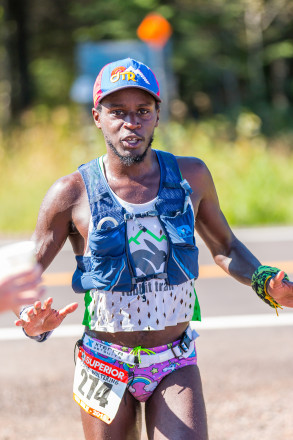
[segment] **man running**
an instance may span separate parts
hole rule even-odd
[[[151,148],[154,132],[159,122],[160,106],[159,86],[153,72],[144,64],[128,58],[108,64],[99,73],[94,86],[94,107],[92,111],[95,124],[105,137],[106,154],[82,166],[75,172],[58,180],[47,193],[41,207],[34,236],[38,249],[38,260],[45,270],[69,238],[76,256],[77,268],[73,276],[73,290],[85,294],[84,335],[78,343],[74,389],[74,399],[80,406],[86,440],[110,439],[140,439],[140,402],[144,402],[148,439],[190,439],[204,440],[208,438],[205,407],[195,345],[197,334],[188,327],[191,320],[200,320],[200,310],[194,286],[198,273],[198,253],[194,236],[194,229],[202,238],[210,250],[216,263],[227,273],[242,283],[253,287],[257,294],[272,307],[293,306],[293,285],[283,271],[262,265],[234,235],[221,211],[212,178],[205,164],[195,157],[178,157]],[[50,332],[59,325],[67,314],[75,310],[77,304],[71,304],[59,312],[51,308],[52,298],[42,305],[38,302],[16,321],[30,337],[45,340]]]

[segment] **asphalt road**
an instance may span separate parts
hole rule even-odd
[[[293,310],[283,310],[279,318],[274,315],[274,311],[257,298],[251,289],[218,272],[206,248],[199,241],[201,270],[197,289],[202,311],[203,322],[195,326],[201,335],[198,341],[199,366],[201,371],[205,396],[211,440],[293,440],[293,419],[292,415],[293,381],[291,370],[293,363]],[[62,307],[66,304],[77,300],[80,304],[78,310],[62,324],[63,331],[68,330],[68,336],[56,335],[43,345],[22,337],[20,329],[13,329],[14,317],[10,312],[0,315],[1,362],[0,367],[0,440],[14,440],[18,438],[25,440],[72,440],[83,439],[78,406],[72,401],[73,359],[73,348],[78,335],[82,333],[83,296],[73,294],[66,281],[76,265],[68,244],[49,268],[47,279],[47,293],[54,298],[55,307]],[[237,231],[237,235],[262,262],[276,262],[287,270],[292,280],[293,272],[293,227],[244,230]],[[287,325],[275,326],[276,322],[283,323],[287,316]],[[265,324],[263,318],[269,318]]]

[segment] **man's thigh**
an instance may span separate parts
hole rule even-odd
[[[140,440],[141,430],[141,408],[140,403],[133,398],[127,390],[126,393],[121,402],[116,416],[110,425],[90,415],[81,408],[81,415],[84,433],[86,440],[107,440],[111,439],[120,440]]]
[[[149,440],[208,440],[206,413],[199,370],[197,366],[191,365],[177,370],[165,377],[148,400],[145,407],[147,432]]]

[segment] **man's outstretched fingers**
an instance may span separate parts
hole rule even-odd
[[[20,326],[24,327],[27,322],[21,319],[17,319],[19,320],[14,321],[14,323],[16,326]]]
[[[29,318],[33,317],[34,313],[34,308],[32,305],[32,308],[27,311],[27,315]]]
[[[43,306],[43,310],[49,310],[51,307],[52,301],[53,303],[53,299],[54,298],[51,297],[47,298],[44,302]]]
[[[59,311],[59,315],[64,318],[69,314],[74,312],[78,307],[78,303],[76,302],[77,303],[72,303],[66,306],[62,309]]]
[[[36,301],[34,304],[34,314],[37,315],[42,309],[42,305],[41,301]]]

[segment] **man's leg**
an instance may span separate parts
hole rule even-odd
[[[139,440],[141,433],[141,407],[139,402],[127,391],[123,397],[115,418],[110,425],[90,415],[81,408],[81,415],[85,437],[86,440],[107,440],[111,439],[120,440]]]
[[[165,377],[148,400],[145,407],[147,432],[149,440],[208,440],[207,424],[205,407],[199,370],[197,366],[191,365],[177,370]]]

